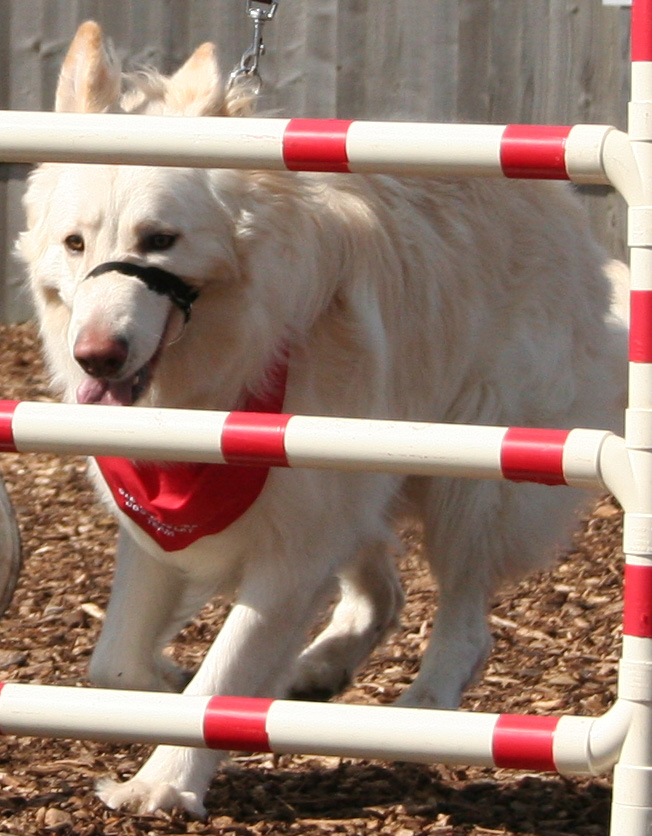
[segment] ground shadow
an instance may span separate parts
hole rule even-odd
[[[558,776],[502,775],[499,782],[491,772],[470,774],[462,769],[443,773],[432,767],[400,763],[389,765],[343,760],[331,768],[303,762],[301,769],[284,769],[282,760],[277,769],[242,767],[229,768],[214,780],[206,803],[211,814],[229,817],[245,825],[263,821],[283,823],[310,821],[355,820],[362,829],[363,823],[386,818],[399,806],[402,821],[413,819],[416,826],[425,826],[437,820],[447,821],[452,833],[467,833],[471,827],[541,836],[607,836],[611,794],[608,782],[601,780],[569,780]]]

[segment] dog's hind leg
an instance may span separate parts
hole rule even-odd
[[[361,548],[354,563],[342,571],[339,576],[340,597],[325,628],[299,656],[289,694],[296,699],[327,699],[343,690],[351,681],[356,670],[391,629],[396,628],[404,597],[391,552],[386,541],[368,543]]]
[[[438,586],[439,600],[428,646],[422,660],[417,678],[397,702],[401,705],[452,709],[458,707],[463,691],[483,667],[491,647],[491,641],[487,621],[487,611],[497,569],[493,564],[502,560],[499,550],[501,545],[495,531],[501,500],[500,490],[497,484],[458,480],[433,480],[421,500],[424,504],[424,550]]]
[[[180,691],[187,684],[188,675],[161,655],[162,648],[181,625],[172,624],[170,614],[178,608],[184,587],[178,570],[157,561],[145,553],[125,532],[121,530],[118,540],[114,581],[102,631],[91,660],[90,675],[93,684],[103,687],[148,690]]]
[[[527,573],[544,567],[554,555],[554,545],[566,538],[577,499],[577,493],[570,488],[469,480],[441,480],[433,483],[427,500],[424,518],[426,552],[439,589],[439,603],[429,643],[417,678],[397,702],[402,705],[453,709],[459,705],[464,690],[481,672],[492,645],[487,616],[492,597],[500,584],[507,580],[518,580]]]
[[[463,589],[447,590],[440,585],[440,601],[433,624],[431,638],[421,663],[419,674],[413,683],[397,701],[397,705],[448,709],[458,708],[464,689],[472,683],[481,672],[491,649],[492,642],[487,623],[487,607],[488,597],[486,590],[469,579],[468,585]]]

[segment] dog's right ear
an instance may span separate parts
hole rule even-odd
[[[95,21],[88,21],[80,25],[68,51],[60,73],[55,100],[55,111],[60,112],[99,113],[108,110],[116,103],[120,94],[121,72],[120,67],[109,45],[105,44],[100,26]]]

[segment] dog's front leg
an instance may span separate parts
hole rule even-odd
[[[320,567],[318,558],[305,556],[299,566],[288,567],[272,558],[266,561],[257,559],[248,567],[243,578],[238,599],[197,673],[186,689],[185,694],[212,694],[273,697],[283,694],[295,659],[304,641],[307,624],[314,615],[314,603],[331,574],[329,567]],[[126,808],[139,813],[151,813],[160,808],[181,807],[196,815],[204,814],[203,797],[223,752],[160,745],[132,780],[121,785],[107,779],[98,786],[100,798],[112,808]]]
[[[188,681],[183,672],[161,656],[161,649],[174,633],[175,625],[171,624],[171,617],[182,594],[183,585],[178,571],[153,559],[132,540],[127,531],[121,529],[118,539],[115,573],[104,625],[90,663],[90,678],[95,686],[139,690],[181,691]]]

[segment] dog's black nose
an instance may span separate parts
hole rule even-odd
[[[74,358],[84,371],[90,376],[96,378],[105,378],[109,379],[118,377],[127,359],[128,353],[128,346],[126,340],[116,337],[89,333],[80,336],[74,346]]]

